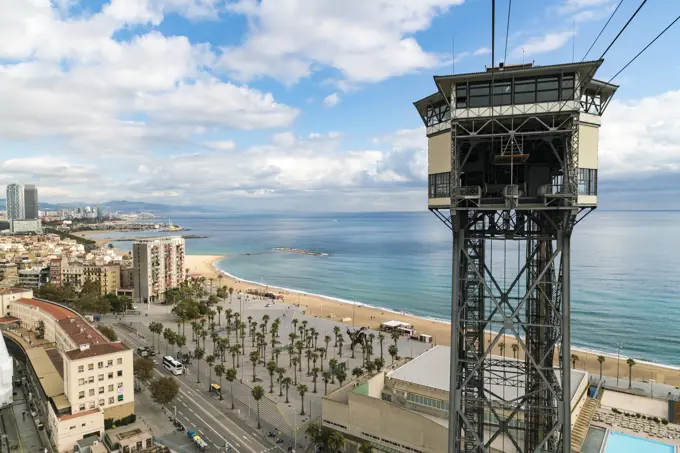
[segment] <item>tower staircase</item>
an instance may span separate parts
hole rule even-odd
[[[589,397],[588,396],[579,414],[576,422],[572,429],[571,444],[571,452],[580,452],[588,432],[590,425],[599,405],[599,401]]]

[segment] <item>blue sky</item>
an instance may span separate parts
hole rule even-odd
[[[426,139],[412,102],[434,92],[433,75],[451,73],[454,55],[456,72],[480,71],[491,62],[491,0],[98,0],[4,0],[0,6],[0,120],[0,184],[18,182],[38,184],[42,200],[94,202],[120,198],[177,204],[213,204],[242,209],[352,210],[420,210],[426,208]],[[600,141],[602,202],[605,208],[680,206],[680,124],[679,61],[676,48],[680,35],[680,25],[669,32],[614,81],[622,86],[604,118]],[[581,59],[619,0],[513,0],[508,40],[508,64],[524,60],[550,64]],[[680,3],[673,0],[650,1],[608,54],[597,78],[607,80],[680,12]],[[589,57],[597,58],[640,2],[625,0]],[[508,0],[497,0],[496,61],[504,60]],[[655,198],[638,194],[636,187],[654,187]]]

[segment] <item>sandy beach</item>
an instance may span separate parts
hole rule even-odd
[[[265,289],[284,296],[284,302],[304,306],[307,314],[320,317],[330,317],[336,321],[351,318],[346,324],[376,328],[383,322],[391,320],[403,321],[413,325],[417,332],[431,335],[436,344],[449,345],[450,324],[429,320],[405,314],[400,314],[371,307],[340,302],[322,297],[282,290],[234,279],[222,274],[215,269],[214,264],[224,257],[201,255],[187,255],[186,262],[190,274],[199,274],[209,279],[213,278],[216,285],[221,274],[221,284],[234,288],[235,293],[249,289]],[[633,367],[633,379],[644,381],[653,380],[680,387],[680,370],[647,363],[639,363]],[[573,348],[571,352],[579,357],[575,369],[585,370],[594,375],[599,375],[599,364],[597,360],[599,355],[604,355],[603,375],[617,377],[617,357]],[[628,367],[626,363],[627,357],[621,355],[620,362],[619,376],[624,384],[628,379]],[[505,356],[513,357],[512,346],[515,341],[514,337],[507,336],[505,340]],[[503,355],[497,345],[493,350],[494,354]],[[524,358],[520,351],[517,358]]]
[[[241,281],[220,273],[213,264],[226,257],[207,255],[186,255],[186,266],[191,274],[199,274],[209,279],[213,277],[215,286],[221,279],[221,284],[234,288],[235,293],[249,289],[265,289],[284,296],[284,302],[303,306],[308,315],[331,318],[337,322],[349,318],[348,325],[362,326],[376,328],[383,322],[391,320],[403,321],[413,325],[417,332],[431,335],[435,344],[450,345],[450,324],[366,306],[346,303],[319,296],[272,288],[255,283]],[[649,363],[637,362],[632,371],[634,380],[663,382],[675,386],[680,386],[680,369]],[[613,377],[617,376],[617,356],[613,355],[572,348],[572,353],[578,356],[576,368],[599,376],[600,365],[597,360],[599,355],[605,356],[603,367],[603,375]],[[619,364],[619,377],[625,382],[628,378],[627,357],[622,355]],[[100,237],[91,238],[90,235],[101,231],[88,231],[75,234],[95,240],[98,246],[103,246],[112,238]],[[504,355],[513,357],[512,345],[516,342],[513,336],[506,336]],[[498,345],[493,350],[493,354],[502,355]],[[523,358],[520,347],[518,358]]]

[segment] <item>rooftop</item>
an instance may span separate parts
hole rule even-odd
[[[450,368],[450,347],[438,345],[432,348],[388,374],[386,377],[418,385],[448,392],[449,388]],[[519,397],[518,391],[523,393],[523,388],[511,387],[486,383],[487,389],[498,395],[503,395],[506,400],[514,399]],[[572,370],[571,375],[571,386],[570,393],[572,399],[585,375],[584,371]],[[515,377],[516,371],[508,366],[504,371],[501,367],[495,367],[494,372],[495,377],[508,373],[507,380],[523,380],[523,375]],[[514,360],[506,357],[506,360],[512,361]],[[561,377],[557,376],[558,383]]]
[[[75,349],[67,352],[64,354],[72,360],[76,360],[88,358],[96,356],[120,352],[128,349],[125,345],[119,342],[111,343],[92,345],[89,348],[82,351],[79,349]]]
[[[97,330],[92,327],[81,318],[79,317],[72,318],[64,319],[58,321],[59,324],[66,333],[77,345],[86,344],[92,344],[107,343],[108,341]]]
[[[58,305],[43,301],[32,299],[22,298],[17,301],[24,304],[38,308],[48,313],[58,321],[65,319],[72,318],[76,316],[74,312],[64,307]]]

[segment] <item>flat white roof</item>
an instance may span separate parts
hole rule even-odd
[[[428,350],[397,369],[387,374],[387,377],[448,392],[449,388],[450,366],[450,347],[439,345]],[[498,395],[506,400],[516,399],[524,393],[524,387],[512,387],[495,384],[486,383],[486,389],[493,395]],[[497,366],[490,370],[499,381],[503,379],[520,381],[524,379],[523,375],[516,376],[514,368]],[[571,370],[571,386],[570,393],[572,399],[585,376],[585,372],[577,370]],[[513,359],[505,357],[506,360],[513,361]],[[556,380],[560,381],[559,374]],[[491,356],[497,359],[501,357]]]
[[[381,324],[383,325],[381,326],[392,327],[412,327],[409,323],[393,320],[385,322]]]

